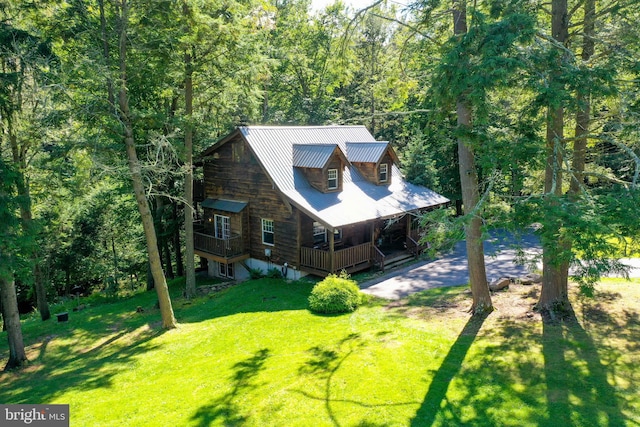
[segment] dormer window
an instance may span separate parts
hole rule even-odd
[[[383,183],[388,181],[388,163],[384,163],[379,165],[379,183]]]
[[[328,175],[327,188],[329,190],[334,190],[338,188],[338,170],[336,169],[328,169],[328,172],[327,177]]]

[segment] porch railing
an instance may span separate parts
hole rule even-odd
[[[410,236],[408,236],[407,235],[405,244],[407,249],[414,257],[418,257],[419,253],[420,255],[421,248],[419,244],[415,239]]]
[[[371,242],[370,242],[334,251],[333,268],[332,267],[331,252],[323,250],[306,247],[301,247],[301,267],[305,267],[329,273],[338,272],[344,269],[347,270],[362,264],[369,264],[371,261],[371,249],[373,246]]]
[[[233,236],[226,239],[218,238],[214,236],[199,232],[194,232],[194,249],[217,256],[228,258],[243,254],[244,252],[244,246],[242,236]]]
[[[417,230],[412,230],[410,234],[406,239],[406,246],[409,251],[416,257],[420,255],[424,250],[429,248],[429,243],[420,243],[422,237]]]
[[[377,265],[384,273],[385,267],[385,260],[386,256],[385,255],[379,248],[374,245],[372,245],[371,250],[372,258],[376,266]]]

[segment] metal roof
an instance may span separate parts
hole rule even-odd
[[[322,169],[327,163],[333,154],[336,148],[338,147],[337,144],[293,144],[293,167],[317,168]]]
[[[308,145],[313,146],[327,145],[333,147],[338,146],[343,153],[348,153],[347,144],[358,152],[372,153],[382,147],[364,126],[246,126],[238,129],[277,189],[281,192],[295,205],[317,220],[332,228],[379,218],[391,217],[410,211],[444,204],[450,200],[426,188],[405,182],[397,166],[392,166],[392,184],[383,186],[379,186],[364,179],[353,165],[347,164],[343,176],[343,188],[341,192],[323,193],[311,187],[301,171],[294,167],[294,146]],[[307,153],[323,150],[309,147]],[[367,144],[360,150],[357,144]],[[296,148],[301,154],[305,148]],[[308,164],[315,164],[309,160]]]
[[[205,208],[209,208],[221,211],[235,213],[239,213],[247,206],[247,202],[243,202],[230,200],[208,198],[203,201],[201,205]]]
[[[374,163],[377,164],[389,148],[389,142],[361,143],[347,142],[346,147],[346,155],[350,162]]]

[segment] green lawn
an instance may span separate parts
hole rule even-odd
[[[483,321],[470,322],[465,310],[469,304],[465,288],[438,289],[392,305],[375,300],[347,316],[317,316],[306,310],[306,299],[313,284],[264,279],[248,282],[189,303],[175,296],[174,306],[181,328],[167,332],[160,331],[154,293],[146,293],[108,304],[94,304],[85,310],[70,313],[69,323],[42,322],[32,317],[25,320],[23,329],[31,363],[24,371],[0,374],[0,403],[69,403],[72,426],[432,426],[468,425],[491,426],[639,426],[640,418],[640,282],[609,281],[600,287],[597,300],[574,299],[578,323],[543,327],[538,315],[529,311],[538,291],[519,285],[493,298],[498,310]],[[5,334],[0,335],[0,359],[8,354]]]

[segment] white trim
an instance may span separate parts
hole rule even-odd
[[[339,188],[339,176],[338,169],[328,169],[327,174],[327,189],[330,190],[334,190]],[[335,181],[335,186],[331,186],[331,181]],[[335,173],[335,177],[331,177],[333,173]]]
[[[379,172],[379,181],[382,182],[387,182],[389,178],[389,168],[387,163],[382,163],[381,165],[380,163],[378,174]],[[381,178],[384,173],[384,179]]]
[[[261,233],[262,243],[266,245],[273,246],[275,246],[275,224],[273,220],[269,219],[262,218],[261,221]],[[270,233],[273,237],[273,242],[266,242],[264,236],[265,238],[265,233]],[[270,227],[266,227],[264,226],[269,224],[267,223],[270,223]]]

